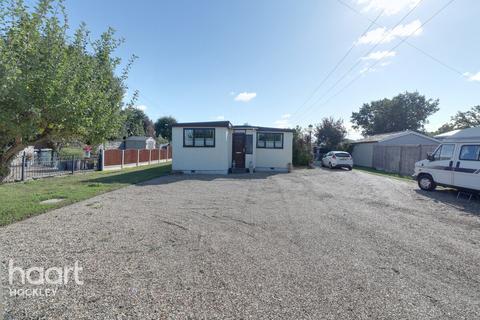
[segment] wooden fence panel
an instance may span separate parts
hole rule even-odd
[[[113,149],[111,150],[105,150],[104,155],[105,159],[104,160],[104,165],[106,166],[117,165],[121,165],[122,161],[122,150]]]
[[[149,162],[150,150],[146,149],[143,149],[139,151],[139,161],[140,163],[145,162]]]
[[[152,150],[151,160],[154,161],[158,161],[160,158],[160,149],[152,149],[151,152]]]
[[[124,156],[124,163],[127,164],[137,163],[138,157],[138,150],[134,149],[129,149],[124,151],[125,155]]]
[[[167,159],[167,150],[165,149],[161,149],[160,154],[160,159],[162,160]]]

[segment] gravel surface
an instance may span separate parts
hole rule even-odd
[[[266,174],[218,176],[170,176],[112,192],[8,226],[0,228],[1,257],[6,310],[4,319],[372,319],[480,319],[480,201],[457,200],[454,193],[446,191],[427,193],[420,191],[415,183],[354,171],[315,169],[275,175]],[[9,297],[6,269],[9,259],[14,259],[15,267],[72,267],[77,260],[83,269],[80,275],[83,286],[72,281],[58,287],[55,297]],[[28,288],[16,280],[13,288]]]

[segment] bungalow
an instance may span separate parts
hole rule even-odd
[[[231,172],[262,171],[268,171],[287,172],[292,162],[293,129],[259,127],[247,125],[239,126],[234,126],[228,121],[211,122],[178,123],[172,126],[172,167],[173,171],[188,173],[199,173],[226,174]]]

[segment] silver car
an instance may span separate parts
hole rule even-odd
[[[352,170],[353,166],[353,159],[351,155],[347,152],[341,151],[332,151],[328,153],[322,158],[321,164],[323,168],[324,167],[326,166],[332,169],[335,168],[347,168],[348,170]]]

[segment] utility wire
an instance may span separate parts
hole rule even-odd
[[[336,64],[332,70],[324,77],[320,83],[309,96],[304,102],[292,115],[293,116],[294,116],[311,100],[322,86],[338,68],[349,55],[356,46],[354,42],[351,46],[343,56]],[[376,21],[381,17],[384,11],[383,11],[379,13],[379,15],[373,20],[371,20],[371,23],[366,30],[362,33],[360,37],[362,37],[367,34],[368,31],[375,25],[376,25]]]
[[[406,44],[415,49],[424,55],[436,62],[455,73],[459,74],[463,77],[465,77],[464,73],[460,71],[459,70],[435,57],[431,54],[422,49],[408,41],[405,41]],[[364,15],[358,10],[342,0],[337,0],[339,3],[352,11],[368,20],[373,23],[377,26],[382,28],[386,28],[372,19]]]
[[[413,35],[432,20],[450,5],[456,0],[451,0],[448,2],[438,10],[428,19],[406,37],[404,38],[397,44],[388,51],[394,50],[404,43]],[[370,70],[374,67],[379,63],[380,63],[382,59],[386,57],[387,53],[385,53],[382,57],[370,66],[367,69],[364,73],[360,73],[357,77],[353,78],[346,86],[342,87],[339,91],[324,102],[319,105],[325,105],[333,99],[339,95],[349,87],[355,82],[362,77],[362,75]],[[315,104],[313,104],[304,112],[303,116],[307,115],[307,110],[311,109]]]
[[[359,65],[363,62],[360,58],[353,64],[351,68],[350,68],[322,95],[312,104],[308,107],[305,111],[309,109],[320,101],[344,79]],[[413,12],[424,0],[421,0],[405,14],[392,28],[392,30],[399,26],[404,20],[410,16]],[[364,54],[361,57],[367,56],[375,50],[389,35],[388,33],[385,33],[381,39],[375,43],[375,45],[371,48]],[[294,118],[298,111],[290,118]],[[355,46],[355,43],[352,45]]]

